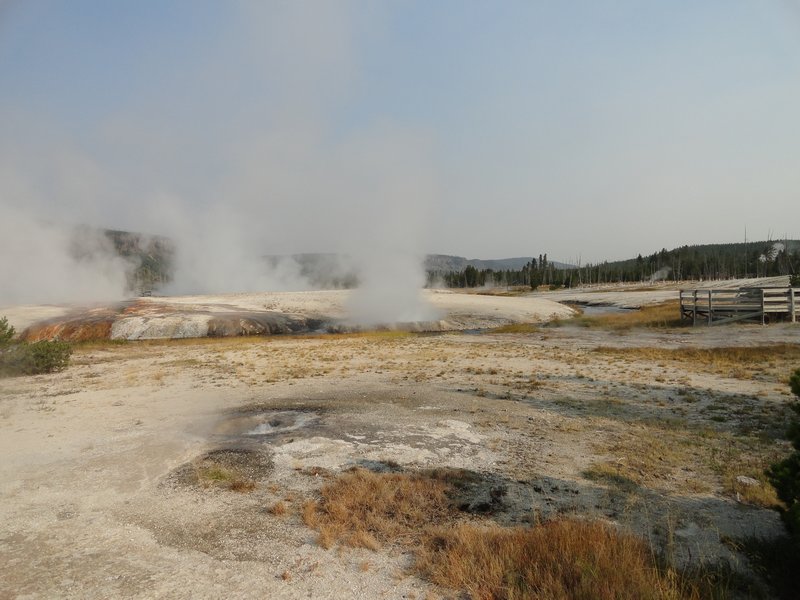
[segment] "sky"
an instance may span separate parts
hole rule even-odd
[[[344,252],[363,257],[367,268],[401,264],[403,256],[439,253],[486,259],[547,253],[551,260],[583,263],[627,258],[687,244],[800,237],[800,1],[643,1],[302,1],[0,0],[0,208],[19,233],[33,222],[82,224],[168,235],[182,241],[195,268],[228,273],[247,256],[309,252]],[[22,250],[6,246],[6,257]]]

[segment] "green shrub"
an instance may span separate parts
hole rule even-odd
[[[800,545],[800,420],[794,420],[790,425],[787,435],[795,450],[788,458],[772,466],[767,473],[780,498],[786,505],[786,510],[783,515],[786,525]],[[797,398],[792,404],[792,408],[800,417],[800,369],[796,369],[789,379],[790,388]]]
[[[68,366],[72,350],[70,344],[58,341],[40,341],[32,343],[13,340],[15,332],[13,327],[9,325],[7,320],[4,316],[0,321],[0,376],[28,375],[32,374],[49,373],[62,370]]]
[[[6,317],[2,317],[4,318],[0,318],[0,349],[1,349],[9,345],[12,341],[15,334],[15,330],[13,326],[10,326]]]
[[[800,274],[793,274],[795,275],[790,275],[790,286],[793,287],[800,287]]]

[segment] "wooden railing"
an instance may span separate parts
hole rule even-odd
[[[763,324],[776,320],[787,320],[797,323],[798,304],[800,304],[800,289],[789,288],[757,288],[680,290],[681,319],[692,321],[693,325],[702,324],[714,325],[746,320],[757,320]]]

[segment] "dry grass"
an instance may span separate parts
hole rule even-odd
[[[275,516],[282,516],[287,515],[288,509],[285,503],[281,501],[278,501],[268,508],[269,513]]]
[[[753,371],[762,370],[767,367],[781,369],[800,360],[800,344],[790,344],[782,343],[758,346],[746,346],[703,348],[667,348],[645,347],[620,348],[600,346],[594,352],[620,359],[633,359],[651,362],[668,361],[691,365],[696,368],[718,373],[726,373],[736,378],[752,378]]]
[[[639,310],[634,310],[621,313],[614,313],[591,316],[583,315],[571,321],[583,326],[614,330],[624,330],[636,327],[651,328],[663,328],[676,327],[681,325],[679,301],[670,301],[665,303],[643,307]]]
[[[329,334],[325,334],[325,338],[331,337],[334,340],[360,339],[377,340],[387,340],[409,338],[418,335],[414,332],[394,329],[369,329],[361,331]]]
[[[783,508],[783,504],[778,497],[774,488],[764,475],[755,479],[760,483],[757,485],[744,485],[733,479],[730,484],[733,488],[739,500],[744,503],[769,508]]]
[[[533,323],[513,323],[505,325],[493,329],[491,333],[519,333],[523,334],[532,333],[537,333],[541,331],[539,324]]]
[[[362,469],[355,469],[342,475],[322,488],[319,502],[307,503],[303,508],[303,520],[309,526],[317,529],[320,533],[320,546],[329,547],[337,541],[349,546],[375,549],[385,542],[408,543],[418,539],[425,529],[450,517],[453,512],[447,493],[450,486],[440,479],[426,476],[395,473],[375,473]]]
[[[642,482],[637,473],[631,473],[631,469],[627,468],[622,461],[617,461],[613,462],[598,462],[593,464],[582,473],[584,477],[591,480],[603,482],[614,485],[622,489],[635,490]]]
[[[642,424],[630,426],[630,430],[618,433],[593,446],[597,455],[606,455],[606,459],[594,462],[583,474],[586,478],[615,485],[624,489],[634,489],[639,486],[665,490],[691,492],[708,491],[708,486],[699,481],[695,473],[699,470],[707,479],[710,474],[706,465],[698,459],[698,453],[708,442],[698,440],[693,433],[680,429],[674,430],[663,427]]]
[[[256,487],[256,483],[249,479],[238,477],[229,482],[228,488],[232,491],[241,493],[245,493],[253,491]]]
[[[320,500],[306,502],[301,512],[304,522],[319,532],[318,544],[327,549],[339,544],[376,550],[388,542],[415,547],[415,571],[437,584],[464,592],[475,599],[671,599],[704,597],[699,585],[658,562],[652,549],[643,541],[598,522],[559,520],[529,528],[505,528],[495,525],[458,524],[458,514],[448,497],[463,475],[456,471],[444,470],[417,474],[377,473],[355,468],[323,487]]]
[[[558,520],[531,528],[502,528],[495,526],[484,527],[467,524],[437,531],[427,537],[416,558],[416,568],[434,583],[467,592],[471,598],[490,599],[593,599],[658,599],[701,598],[700,589],[682,579],[676,571],[659,566],[647,544],[631,535],[623,534],[601,523],[570,520]]]
[[[465,293],[473,293],[477,295],[495,296],[502,297],[516,297],[526,295],[532,292],[530,286],[508,286],[510,287],[494,288],[477,288],[475,291],[471,290]]]
[[[748,444],[739,439],[731,440],[725,438],[726,443],[720,448],[713,451],[709,460],[712,470],[722,478],[723,490],[743,503],[769,508],[779,509],[784,508],[766,474],[767,468],[782,458],[783,452],[771,445],[766,448],[760,448],[754,444]],[[754,479],[759,483],[755,485],[749,485],[738,482],[737,477],[742,475]]]

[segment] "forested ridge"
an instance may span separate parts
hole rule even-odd
[[[688,245],[620,261],[593,263],[565,267],[550,262],[546,254],[532,259],[519,270],[479,269],[470,265],[459,271],[443,271],[427,270],[428,286],[462,287],[499,286],[529,286],[534,289],[542,285],[554,287],[573,287],[579,285],[602,283],[649,282],[664,280],[713,280],[794,275],[795,279],[800,273],[800,240],[784,240],[723,244]]]

